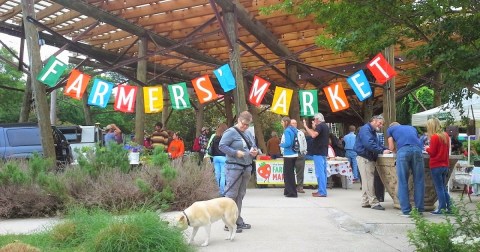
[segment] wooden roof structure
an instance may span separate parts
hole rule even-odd
[[[322,25],[316,24],[311,17],[301,19],[293,15],[277,12],[270,15],[261,15],[258,8],[278,3],[278,0],[97,0],[34,0],[36,17],[28,19],[41,30],[40,36],[47,44],[59,47],[68,45],[67,50],[78,53],[102,65],[102,69],[120,72],[140,85],[151,85],[161,83],[173,84],[182,81],[188,82],[201,75],[209,74],[213,79],[213,70],[228,62],[231,46],[225,35],[227,31],[222,16],[225,11],[233,11],[237,20],[238,36],[237,42],[241,48],[240,58],[244,76],[251,81],[255,74],[270,81],[273,86],[294,87],[302,89],[319,89],[320,110],[326,115],[326,120],[335,121],[353,117],[361,120],[362,103],[353,97],[353,93],[346,81],[346,77],[360,69],[364,69],[367,61],[361,63],[349,53],[337,54],[331,50],[315,46],[315,37],[323,31]],[[0,0],[0,33],[23,37],[21,0]],[[352,97],[350,101],[352,109],[333,114],[330,109],[323,93],[322,88],[332,82],[342,82],[344,87]],[[397,97],[404,96],[424,83],[412,83],[402,72],[415,66],[410,62],[403,61],[401,51],[396,47],[395,53],[397,76],[395,82]],[[149,80],[146,84],[135,79],[133,70],[138,60],[138,40],[142,37],[148,37],[148,62]],[[383,88],[376,88],[373,103],[375,112],[381,111]],[[294,64],[298,66],[298,79],[293,79],[286,74],[286,64]],[[270,87],[270,99],[273,91]]]

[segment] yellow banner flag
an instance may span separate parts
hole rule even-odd
[[[275,90],[271,108],[271,111],[278,114],[283,115],[288,115],[288,113],[291,101],[293,94],[293,90],[291,89],[284,88],[276,86]]]
[[[152,87],[143,87],[144,97],[144,101],[145,113],[157,113],[162,112],[163,106],[163,91],[162,86],[156,86]]]

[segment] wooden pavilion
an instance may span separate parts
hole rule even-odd
[[[338,54],[330,50],[316,46],[314,42],[315,36],[323,32],[323,27],[310,17],[300,19],[294,15],[278,12],[268,15],[260,15],[259,8],[280,2],[277,0],[75,0],[0,0],[0,32],[28,40],[32,31],[26,26],[33,26],[41,40],[48,44],[83,56],[70,58],[70,62],[78,66],[89,65],[105,71],[115,71],[129,79],[134,85],[145,86],[161,83],[188,82],[201,75],[210,74],[221,65],[229,63],[235,75],[238,88],[224,96],[225,117],[233,119],[232,104],[238,111],[247,109],[245,94],[255,74],[271,82],[273,87],[280,86],[295,89],[319,89],[319,110],[325,115],[327,122],[338,122],[359,124],[374,114],[384,113],[388,121],[395,119],[395,99],[399,99],[429,82],[428,76],[413,83],[403,72],[414,67],[413,63],[405,61],[399,48],[386,48],[383,54],[399,74],[385,85],[379,85],[370,80],[374,91],[374,97],[361,103],[353,96],[353,92],[346,82],[347,77],[360,69],[365,69],[368,58],[361,62],[350,53]],[[321,88],[333,82],[341,82],[348,95],[351,108],[337,113],[332,113]],[[290,112],[290,117],[299,119],[298,98],[294,95]],[[265,99],[265,105],[270,103],[274,93],[270,90]],[[201,122],[204,106],[197,104],[199,118]],[[20,69],[28,69],[19,55]],[[137,117],[143,118],[143,112],[137,110]],[[143,128],[135,134],[143,137]],[[40,67],[29,61],[30,67]],[[63,86],[66,82],[60,82],[56,88]],[[254,116],[263,111],[256,110]],[[163,117],[168,114],[164,109]],[[199,123],[197,131],[202,127]],[[223,93],[219,88],[218,93]]]

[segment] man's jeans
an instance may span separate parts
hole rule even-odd
[[[351,150],[346,150],[346,156],[351,165],[353,173],[354,179],[357,180],[359,179],[359,172],[356,157],[357,157],[357,153],[355,151]]]
[[[327,160],[326,156],[314,155],[313,154],[313,159],[315,168],[315,172],[317,180],[318,186],[318,194],[322,195],[323,196],[327,196]]]
[[[410,171],[412,172],[414,189],[414,200],[415,206],[419,212],[424,212],[424,193],[425,189],[424,176],[424,161],[422,153],[422,149],[418,146],[412,145],[406,145],[399,149],[397,153],[396,166],[398,182],[398,187],[397,196],[399,200],[402,213],[405,214],[409,214],[412,209],[410,203],[409,197],[408,180]]]
[[[448,171],[448,167],[437,167],[432,169],[431,170],[432,178],[433,182],[438,198],[439,203],[437,212],[438,211],[444,210],[446,211],[450,211],[450,196],[449,196],[446,184],[447,184]]]

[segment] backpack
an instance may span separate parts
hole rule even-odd
[[[307,153],[307,144],[306,140],[305,135],[302,131],[298,130],[297,133],[297,134],[294,139],[294,145],[293,149],[301,155],[306,155]]]
[[[199,141],[199,137],[196,137],[194,140],[192,150],[194,152],[198,152],[202,149],[201,148]]]

